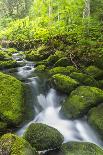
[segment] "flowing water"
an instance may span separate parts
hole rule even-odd
[[[32,123],[38,122],[41,123],[46,124],[57,129],[64,137],[64,142],[72,141],[76,141],[91,142],[96,144],[100,146],[102,143],[95,132],[93,130],[88,124],[86,120],[87,119],[75,120],[68,120],[62,116],[61,112],[60,114],[61,104],[61,100],[62,102],[65,98],[65,96],[59,93],[54,89],[53,88],[49,88],[46,82],[46,78],[39,76],[38,75],[35,71],[35,65],[31,62],[26,61],[24,56],[20,56],[20,54],[16,53],[18,54],[13,54],[13,58],[19,63],[23,63],[24,64],[23,67],[18,67],[17,69],[16,76],[20,79],[25,81],[25,84],[29,86],[30,89],[31,87],[31,91],[30,95],[29,93],[27,94],[31,99],[32,97],[32,109],[34,113],[34,114],[31,120],[18,130],[17,133],[20,136],[22,136],[25,131],[26,128]],[[50,153],[47,154],[49,155],[60,155],[60,154],[52,152]],[[28,99],[28,103],[29,105],[29,101]]]

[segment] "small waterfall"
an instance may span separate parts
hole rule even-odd
[[[32,91],[32,102],[35,115],[33,119],[34,120],[30,120],[29,123],[25,124],[22,128],[17,131],[18,136],[22,136],[26,129],[31,123],[36,123],[34,122],[46,124],[57,129],[64,137],[64,142],[73,141],[77,141],[90,142],[94,143],[98,145],[101,145],[101,141],[99,139],[96,135],[96,134],[87,123],[86,120],[74,120],[63,119],[61,116],[60,110],[61,108],[61,101],[63,101],[64,97],[56,92],[56,90],[52,89],[52,88],[47,91],[44,90],[43,85],[45,88],[45,85],[43,81],[43,79],[40,79],[34,71],[34,64],[31,62],[26,61],[22,56],[21,62],[22,61],[26,64],[22,67],[19,67],[18,70],[17,74],[19,78],[20,77],[26,79],[26,85],[27,83],[30,87]],[[17,53],[13,55],[14,59],[16,59],[18,62],[18,58],[20,60]]]

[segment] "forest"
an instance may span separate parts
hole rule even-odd
[[[0,155],[103,155],[103,0],[0,0]]]

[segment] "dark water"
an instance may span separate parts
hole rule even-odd
[[[90,142],[94,143],[98,145],[101,145],[101,142],[97,135],[93,130],[88,124],[86,120],[87,119],[77,120],[68,120],[65,118],[63,118],[60,112],[61,106],[61,100],[62,102],[65,98],[65,96],[64,95],[59,93],[55,90],[53,88],[49,88],[48,84],[47,83],[46,75],[42,73],[43,74],[38,75],[35,71],[35,65],[31,62],[29,62],[25,60],[25,56],[23,56],[17,53],[18,54],[14,54],[13,57],[19,63],[20,63],[24,65],[22,67],[18,67],[16,72],[14,73],[17,78],[24,82],[27,87],[26,96],[26,104],[30,106],[30,109],[28,108],[27,112],[29,116],[27,119],[27,122],[17,131],[17,135],[22,136],[26,128],[33,122],[37,122],[46,124],[55,128],[64,136],[64,142],[73,141],[77,141]],[[57,150],[54,151],[46,152],[45,155],[64,155]]]

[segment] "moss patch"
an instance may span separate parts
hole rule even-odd
[[[68,66],[66,67],[54,67],[54,68],[49,70],[49,74],[54,75],[55,74],[59,74],[57,73],[61,74],[68,75],[73,72],[77,70],[76,69],[74,66]]]
[[[81,86],[79,87],[71,93],[69,97],[68,96],[62,107],[62,110],[64,114],[68,117],[77,118],[75,117],[80,117],[86,114],[90,109],[91,108],[100,103],[102,103],[103,99],[103,91],[101,89],[94,87],[85,86]]]
[[[68,59],[67,57],[62,57],[64,58],[60,58],[54,65],[55,66],[60,66],[65,67],[71,64]]]
[[[76,88],[79,84],[77,81],[65,75],[60,74],[56,74],[52,76],[52,80],[51,80],[53,84],[54,87],[60,91],[70,94],[69,93]]]
[[[64,155],[95,155],[93,154],[98,155],[102,155],[103,154],[103,150],[94,144],[90,143],[88,143],[84,142],[86,143],[79,142],[81,143],[77,142],[69,142],[65,144],[64,143],[61,149],[63,154]]]
[[[48,150],[49,149],[53,149],[57,148],[61,146],[63,141],[63,136],[55,129],[46,125],[39,123],[34,123],[36,124],[32,124],[27,128],[26,132],[25,132],[23,137],[33,146],[31,147],[35,147],[38,151]]]
[[[86,72],[93,77],[97,79],[101,78],[102,76],[103,78],[103,70],[100,69],[94,66],[90,66],[86,68]]]
[[[8,124],[10,123],[17,124],[21,122],[23,118],[24,105],[23,98],[23,86],[21,82],[15,78],[9,75],[4,74],[0,72],[0,116],[1,120],[3,120],[7,122]]]
[[[2,136],[0,140],[0,152],[2,155],[6,154],[4,155],[10,155],[8,154],[13,155],[36,155],[36,151],[34,150],[33,149],[27,141],[23,139],[18,137],[18,136],[11,134],[6,134]]]
[[[102,140],[103,138],[103,104],[101,104],[101,105],[92,109],[91,110],[88,115],[88,120],[91,125],[96,129],[101,136]]]
[[[81,73],[74,72],[70,74],[70,77],[76,80],[80,83],[81,83],[81,85],[93,86],[97,86],[95,87],[99,86],[97,81],[92,77],[88,75]]]

